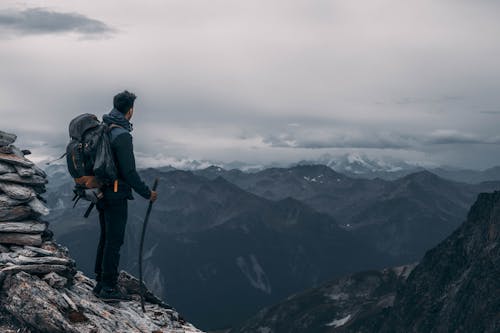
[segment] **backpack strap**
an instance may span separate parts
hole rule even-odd
[[[112,143],[119,135],[124,133],[128,133],[129,131],[124,128],[123,127],[116,124],[109,125],[110,142]]]

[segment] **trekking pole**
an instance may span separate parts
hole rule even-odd
[[[150,200],[149,204],[144,221],[142,231],[140,243],[139,256],[139,270],[140,290],[141,302],[141,306],[143,313],[145,313],[144,296],[145,287],[143,281],[142,258],[143,260],[143,248],[145,236],[145,233],[147,225],[152,208],[153,202]],[[157,178],[156,178],[153,185],[152,191],[156,191],[159,179]]]

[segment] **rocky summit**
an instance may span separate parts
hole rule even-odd
[[[27,150],[21,150],[14,146],[16,135],[0,131],[0,332],[5,333],[21,332],[26,333],[44,332],[49,333],[85,332],[92,333],[110,332],[125,333],[147,333],[202,332],[183,319],[177,311],[148,291],[145,294],[145,313],[143,313],[140,302],[140,282],[125,272],[120,272],[119,285],[122,290],[132,296],[133,300],[128,302],[106,303],[93,295],[92,290],[96,282],[75,269],[75,262],[70,256],[67,249],[52,240],[52,234],[42,217],[49,213],[42,195],[45,191],[46,174],[25,156],[31,153]]]

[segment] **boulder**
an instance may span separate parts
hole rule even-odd
[[[26,167],[31,167],[35,164],[34,163],[23,157],[16,156],[15,154],[10,154],[0,153],[0,161],[14,165],[18,165]]]
[[[14,134],[8,133],[1,131],[0,132],[0,146],[7,146],[13,143],[14,143],[17,138],[18,137]]]

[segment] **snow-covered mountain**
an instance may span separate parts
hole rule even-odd
[[[365,154],[357,153],[347,153],[349,154],[337,155],[325,154],[316,159],[310,160],[304,160],[297,163],[298,165],[311,164],[321,164],[326,165],[338,172],[357,178],[380,178],[390,180],[399,178],[411,173],[422,170],[425,166],[391,157],[370,157]],[[425,167],[432,167],[430,164]]]

